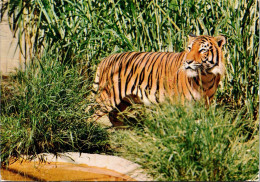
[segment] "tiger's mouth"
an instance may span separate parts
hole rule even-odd
[[[194,62],[190,64],[184,61],[183,68],[187,74],[188,77],[196,77],[200,74],[206,75],[209,74],[213,74],[217,75],[218,74],[222,75],[224,71],[224,67],[221,63],[220,66],[216,64],[212,65],[213,64],[201,63],[196,63]]]
[[[200,71],[201,73],[202,71],[203,69],[204,71],[203,66],[202,64],[195,63],[191,64],[187,64],[186,61],[183,66],[186,73],[188,77],[197,77]]]
[[[217,66],[215,66],[211,67],[213,66],[203,65],[202,64],[194,67],[190,66],[184,66],[184,69],[188,77],[196,77],[200,74],[205,75],[209,74],[213,74],[217,75],[218,74],[223,75],[223,67],[221,70],[221,67]]]

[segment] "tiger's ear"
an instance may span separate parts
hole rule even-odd
[[[188,39],[188,41],[189,43],[193,41],[197,36],[191,33],[190,32]]]
[[[215,39],[219,47],[222,48],[223,44],[224,46],[226,42],[226,38],[224,36],[220,35],[220,36],[215,37]]]

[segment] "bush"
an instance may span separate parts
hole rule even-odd
[[[83,96],[89,93],[90,81],[82,78],[76,67],[72,67],[68,65],[62,64],[54,58],[47,55],[40,62],[33,64],[26,68],[25,72],[19,72],[12,77],[10,81],[14,81],[8,86],[2,85],[1,116],[1,160],[6,162],[11,157],[19,157],[24,154],[33,155],[44,152],[49,152],[53,153],[70,151],[89,152],[102,152],[107,150],[109,146],[108,139],[108,133],[98,125],[94,123],[86,122],[91,113],[85,113],[85,108],[92,103]]]
[[[146,168],[155,180],[172,181],[188,180],[197,181],[227,181],[248,180],[255,176],[259,169],[259,154],[258,150],[259,146],[258,127],[258,123],[250,119],[243,117],[243,113],[235,112],[226,112],[224,108],[220,108],[212,107],[207,110],[202,106],[175,106],[167,104],[160,107],[154,107],[147,112],[144,121],[143,128],[136,128],[134,132],[121,131],[114,134],[115,145],[121,144],[123,147],[120,154],[132,160],[137,162]]]

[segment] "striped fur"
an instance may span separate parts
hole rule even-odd
[[[115,54],[106,58],[99,64],[96,75],[94,87],[99,93],[96,99],[105,111],[109,112],[116,108],[122,111],[128,106],[131,100],[136,103],[143,103],[147,105],[163,102],[167,97],[172,100],[180,98],[183,103],[186,100],[200,100],[204,98],[209,104],[213,97],[219,84],[220,78],[224,74],[225,69],[222,51],[222,47],[225,43],[225,38],[222,36],[215,37],[207,36],[190,36],[189,39],[188,49],[180,53],[164,52],[131,52]]]

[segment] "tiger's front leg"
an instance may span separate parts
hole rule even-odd
[[[133,104],[140,104],[141,102],[139,97],[131,94],[122,99],[121,103],[115,108],[111,111],[109,113],[109,119],[113,126],[123,126],[124,124],[124,118],[119,118],[120,112],[122,112],[126,110],[127,108]]]
[[[118,119],[118,117],[119,111],[115,110],[114,110],[110,112],[109,113],[109,119],[113,126],[114,127],[123,126],[124,124],[124,122]]]

